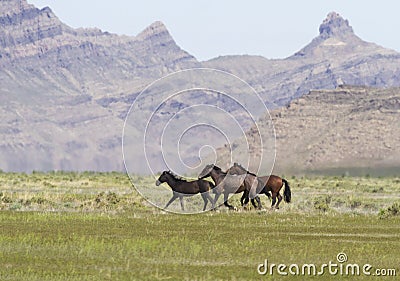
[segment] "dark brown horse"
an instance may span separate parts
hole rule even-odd
[[[282,200],[280,193],[281,188],[285,185],[284,196],[284,200],[287,204],[291,202],[291,192],[289,184],[286,180],[274,175],[266,176],[257,177],[258,181],[257,194],[261,194],[263,193],[270,198],[271,196],[269,193],[270,191],[272,195],[272,203],[271,208],[279,209],[279,205]],[[240,175],[245,173],[255,175],[247,170],[238,163],[234,163],[234,165],[227,171],[232,174],[236,174]],[[246,195],[245,204],[249,202],[248,194],[243,194]],[[278,197],[278,201],[275,207],[276,199]]]
[[[234,207],[228,203],[229,194],[245,192],[247,190],[247,194],[249,193],[252,187],[257,185],[257,177],[250,177],[247,175],[229,175],[221,170],[219,167],[212,164],[208,164],[199,175],[199,179],[203,179],[210,176],[213,180],[216,186],[213,190],[213,193],[215,193],[214,204],[216,204],[220,195],[223,193],[224,195],[224,205],[230,209],[234,209]],[[260,200],[258,196],[254,199],[260,202]],[[252,200],[252,204],[256,207],[254,200]],[[248,198],[248,195],[246,196],[241,198]]]
[[[210,181],[202,180],[187,181],[178,177],[169,171],[164,171],[160,176],[156,182],[156,187],[165,182],[170,186],[173,192],[173,196],[169,201],[164,208],[165,209],[174,201],[179,198],[181,206],[182,211],[184,211],[184,206],[183,197],[193,196],[198,193],[201,193],[201,196],[204,202],[203,211],[205,211],[209,200],[212,205],[212,209],[214,209],[214,202],[212,198],[209,193],[214,187],[214,186]]]

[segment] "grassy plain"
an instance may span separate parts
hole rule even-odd
[[[378,178],[364,177],[289,177],[294,201],[290,204],[283,203],[279,211],[228,211],[223,208],[216,212],[194,215],[176,215],[163,212],[150,206],[133,189],[126,175],[117,173],[56,173],[14,174],[0,173],[0,280],[338,280],[396,280],[400,274],[400,219],[398,205],[400,198],[400,179],[395,177]],[[330,276],[327,271],[323,276],[279,276],[275,269],[274,275],[259,275],[256,267],[266,259],[271,263],[296,264],[300,265],[313,263],[319,266],[330,261],[337,263],[336,255],[342,252],[348,255],[348,263],[372,264],[371,272],[375,275],[377,269],[396,269],[395,276]],[[154,184],[154,180],[149,178],[137,178],[144,183]],[[232,204],[239,205],[239,196],[231,198]],[[263,197],[264,206],[270,203]]]

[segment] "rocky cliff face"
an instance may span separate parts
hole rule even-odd
[[[13,171],[52,170],[56,169],[73,170],[122,170],[121,141],[123,122],[130,105],[138,93],[151,81],[173,71],[198,65],[196,59],[176,45],[165,26],[160,22],[156,22],[136,37],[120,36],[94,29],[73,29],[62,23],[49,8],[39,9],[29,4],[24,0],[1,0],[0,5],[0,116],[0,170]]]
[[[400,142],[400,88],[383,89],[360,86],[341,86],[336,89],[324,90],[313,90],[284,107],[271,111],[272,122],[274,123],[276,135],[276,158],[274,173],[325,173],[344,174],[348,172],[352,174],[364,175],[368,173],[393,175],[398,173],[400,166],[400,150],[398,146]],[[262,134],[269,131],[270,118],[261,119],[259,131]],[[249,130],[248,140],[258,136],[258,130]],[[222,164],[227,156],[223,149],[219,149],[219,153],[222,157]],[[232,146],[240,150],[241,139]],[[262,138],[270,137],[267,135]]]
[[[124,119],[131,104],[140,91],[149,83],[170,72],[193,67],[209,67],[226,70],[239,76],[251,84],[271,108],[282,106],[314,89],[332,89],[343,84],[379,86],[400,86],[400,54],[371,43],[364,42],[356,36],[348,22],[335,13],[330,14],[320,27],[318,36],[308,45],[294,55],[282,60],[271,60],[256,56],[235,56],[221,57],[205,62],[200,62],[179,47],[161,22],[155,22],[135,37],[120,36],[96,29],[74,29],[61,22],[49,8],[38,9],[24,0],[0,0],[0,127],[0,170],[11,171],[53,170],[123,170],[121,151],[121,136]],[[180,99],[179,104],[184,106],[185,101]]]
[[[370,171],[387,169],[389,174],[400,167],[400,150],[397,145],[400,141],[400,88],[386,89],[343,86],[333,90],[314,90],[301,98],[291,103],[287,106],[272,113],[277,135],[277,159],[276,170],[319,171],[336,169],[340,171],[351,170],[355,168],[370,168]]]

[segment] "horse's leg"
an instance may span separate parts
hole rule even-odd
[[[246,198],[246,190],[245,190],[242,195],[241,200],[240,198],[241,206],[245,205],[244,204],[244,202]]]
[[[209,192],[204,193],[206,194],[206,198],[209,200],[212,205],[212,210],[216,209],[215,208],[214,200],[212,198]]]
[[[277,193],[276,192],[272,192],[272,202],[271,209],[274,209],[276,201]]]
[[[241,205],[245,208],[246,208],[249,202],[249,192],[248,190],[244,190],[243,194],[241,198]]]
[[[175,200],[178,198],[178,194],[177,196],[174,192],[172,197],[166,205],[165,205],[164,209],[167,209],[170,204]]]
[[[279,209],[279,205],[283,198],[280,194],[279,192],[277,196],[278,197],[278,201],[275,208],[278,209]]]
[[[262,207],[262,206],[259,196],[254,197],[256,198],[251,199],[251,202],[254,207],[254,208],[259,209],[263,208]],[[257,205],[256,203],[257,201]]]
[[[262,204],[259,196],[256,196],[253,200],[252,198],[252,203],[255,208],[261,210],[262,208]],[[255,202],[257,202],[257,207],[255,203]]]
[[[216,193],[214,199],[213,203],[214,201],[214,207],[217,206],[217,202],[221,194],[222,193]]]
[[[228,201],[229,193],[225,192],[224,195],[224,205],[230,209],[230,210],[234,209],[234,207],[228,203]]]
[[[183,212],[184,210],[184,203],[183,196],[179,196],[181,208]]]
[[[254,198],[258,196],[257,191],[258,193],[257,189],[258,183],[257,181],[251,181],[253,182],[248,182],[246,188],[249,192],[249,198],[253,200]]]
[[[202,197],[204,203],[203,210],[204,212],[206,209],[206,207],[208,203],[208,199],[206,195],[206,193],[201,193],[201,197]]]
[[[255,196],[257,197],[251,199],[251,204],[252,202],[253,207],[257,209],[256,198],[259,196]]]

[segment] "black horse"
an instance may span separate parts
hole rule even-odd
[[[182,210],[184,212],[184,206],[183,197],[188,197],[200,193],[204,203],[203,211],[205,211],[209,200],[212,205],[212,209],[214,209],[214,202],[209,193],[215,186],[210,181],[202,180],[187,181],[178,177],[169,171],[164,171],[160,176],[156,182],[156,187],[165,182],[170,186],[173,192],[173,196],[169,201],[164,208],[166,209],[172,202],[179,198]]]

